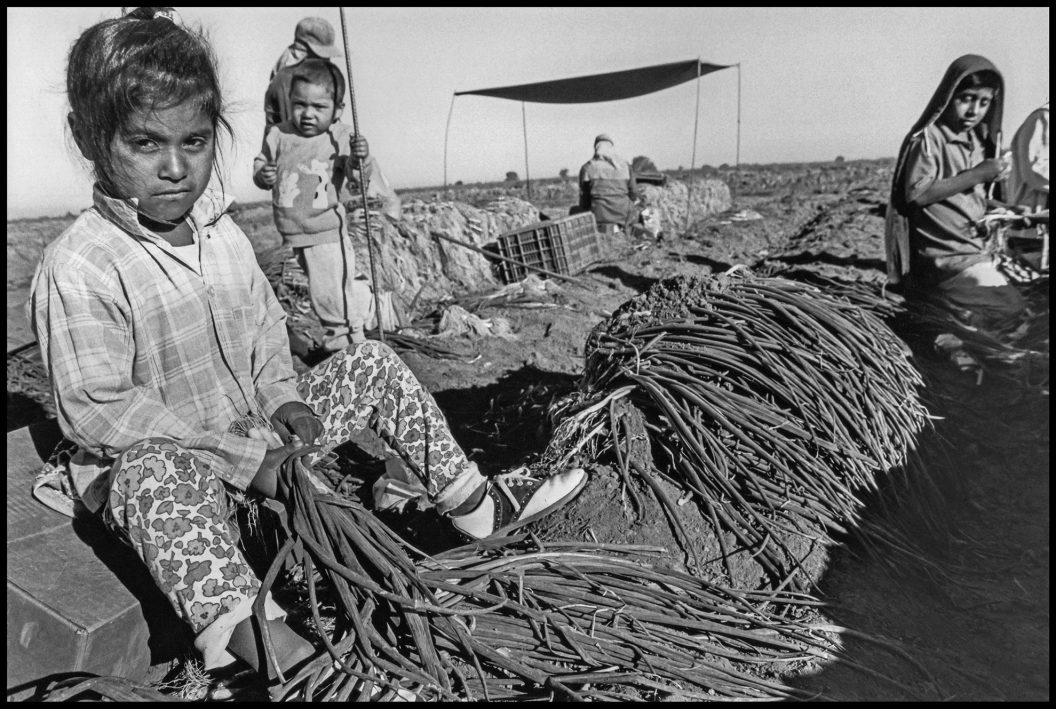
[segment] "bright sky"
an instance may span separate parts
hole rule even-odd
[[[925,106],[950,61],[964,53],[982,54],[994,62],[1006,78],[1004,130],[1007,139],[1030,111],[1049,98],[1049,8],[564,8],[542,7],[454,8],[376,8],[346,7],[358,122],[390,181],[399,189],[443,184],[445,130],[454,92],[577,76],[699,58],[715,64],[741,64],[741,163],[763,163],[890,157]],[[93,22],[118,15],[121,8],[8,8],[7,16],[7,219],[75,212],[90,205],[90,180],[66,134],[65,61],[71,42]],[[653,94],[614,102],[565,105],[525,103],[530,177],[555,177],[563,167],[574,173],[591,154],[594,135],[606,131],[623,157],[649,156],[661,170],[690,165],[693,144],[695,81]],[[271,67],[292,38],[296,21],[307,16],[324,16],[342,37],[337,7],[178,8],[185,20],[205,27],[217,51],[237,142],[226,151],[226,182],[241,202],[267,199],[251,182],[251,161],[259,149],[263,122],[262,100]],[[510,169],[525,176],[525,151],[520,102],[466,95],[453,101],[446,172],[449,183],[501,180]],[[735,163],[739,73],[732,67],[702,77],[696,165]]]

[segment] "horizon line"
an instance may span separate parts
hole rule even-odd
[[[894,156],[845,159],[841,161],[835,159],[825,160],[742,163],[736,166],[725,163],[715,166],[705,164],[692,169],[684,168],[657,169],[661,174],[680,173],[697,173],[703,171],[729,171],[750,168],[781,166],[800,166],[824,164],[847,164],[893,160]],[[21,208],[8,206],[6,221],[10,222],[76,218],[79,214],[92,206],[89,204],[75,211],[69,207],[37,208]],[[460,181],[452,182],[446,186],[449,191],[453,187],[496,187],[508,184],[504,178],[495,180],[470,182]],[[396,193],[402,197],[404,194],[445,190],[445,185],[436,184],[415,187],[395,188]],[[559,176],[536,178],[530,178],[533,185],[556,181],[576,179],[570,172],[569,177],[563,178]],[[250,206],[266,204],[269,200],[265,197],[261,199],[246,201],[236,199],[235,204]],[[525,182],[520,177],[517,182]],[[21,216],[12,216],[17,213]]]

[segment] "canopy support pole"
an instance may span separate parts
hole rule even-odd
[[[740,141],[741,127],[741,65],[739,62],[735,65],[737,69],[737,119],[736,142],[736,147],[735,166],[739,168]]]
[[[522,100],[522,127],[524,136],[525,156],[526,189],[528,199],[531,200],[531,189],[528,156],[528,145],[526,123],[526,115],[525,102]]]
[[[690,169],[686,184],[687,186],[687,205],[685,221],[683,231],[687,233],[689,229],[690,217],[692,182],[692,176],[695,165],[699,119],[700,85],[701,74],[700,73],[701,59],[698,55],[697,65],[696,90],[696,96],[694,122],[693,145]]]
[[[450,126],[456,95],[453,93],[446,125],[445,129],[444,152],[444,163],[443,167],[444,171],[444,186],[445,196],[446,196],[448,180],[447,175],[448,138]]]

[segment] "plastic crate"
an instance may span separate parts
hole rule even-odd
[[[54,419],[7,433],[7,679],[8,701],[27,699],[48,676],[73,672],[119,676],[138,681],[146,676],[162,628],[151,626],[156,616],[146,617],[144,603],[117,574],[141,566],[137,580],[151,584],[146,568],[129,547],[115,541],[101,526],[73,520],[44,506],[30,495],[34,476],[61,436]],[[167,624],[163,635],[179,636]],[[156,589],[151,589],[163,603],[167,603]]]
[[[602,258],[602,249],[594,216],[591,211],[555,220],[538,222],[501,234],[497,239],[499,254],[529,265],[564,274],[575,274]],[[524,279],[532,270],[507,261],[500,261],[499,266],[501,276],[507,284]]]

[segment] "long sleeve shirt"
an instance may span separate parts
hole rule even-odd
[[[258,265],[249,239],[225,212],[230,202],[208,190],[191,209],[200,259],[183,259],[165,240],[139,226],[135,209],[125,201],[109,198],[96,187],[93,205],[45,250],[34,277],[28,306],[56,403],[58,422],[65,436],[79,447],[70,468],[74,487],[89,510],[97,510],[104,500],[106,478],[115,459],[126,449],[145,438],[162,437],[176,441],[225,482],[240,490],[247,489],[265,455],[265,442],[228,432],[231,423],[251,412],[269,418],[282,403],[303,400],[296,391],[283,310]]]
[[[272,205],[276,227],[286,244],[294,248],[339,241],[340,228],[345,218],[345,204],[350,201],[360,201],[359,170],[350,168],[350,157],[352,129],[348,124],[335,123],[324,133],[310,137],[301,136],[288,121],[268,128],[260,154],[254,159],[254,180],[260,185],[258,176],[263,167],[269,164],[276,165],[276,179],[272,188]],[[363,166],[363,176],[369,182],[373,172],[374,158],[368,155]]]

